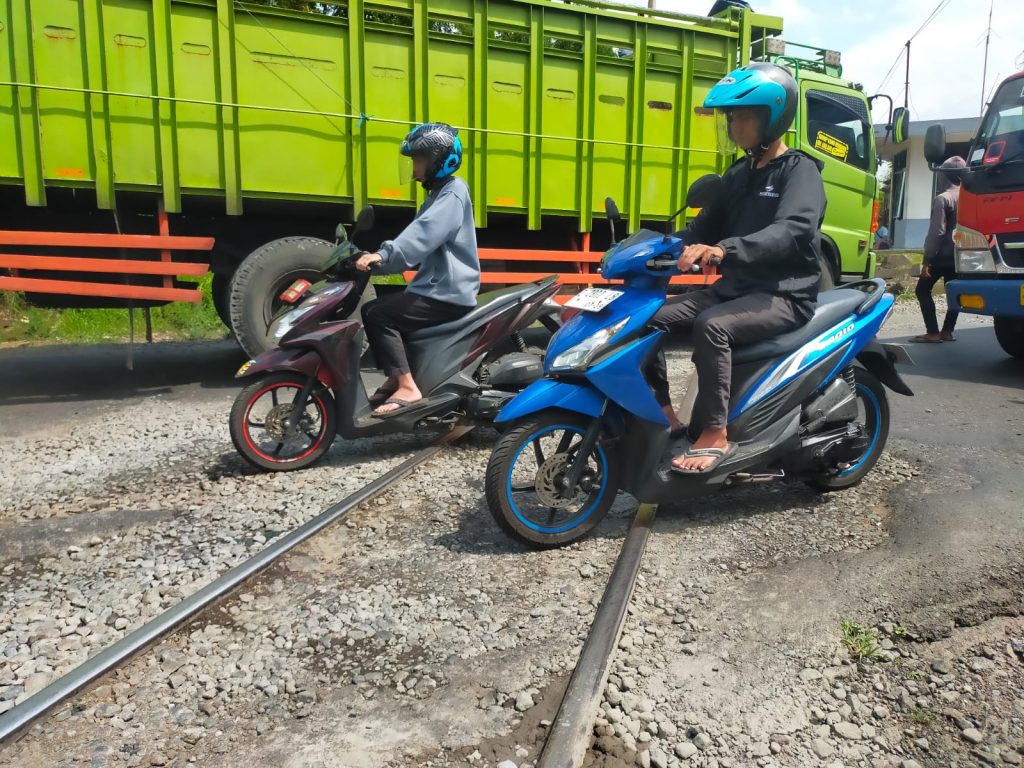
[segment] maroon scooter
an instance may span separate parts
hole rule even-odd
[[[326,269],[330,279],[312,288],[301,281],[285,292],[294,302],[301,293],[305,298],[273,319],[270,332],[279,346],[242,365],[235,377],[253,380],[238,393],[230,414],[230,433],[236,449],[251,465],[271,471],[297,470],[314,464],[327,452],[337,434],[347,439],[397,433],[449,430],[459,425],[489,423],[513,396],[543,375],[542,353],[528,350],[520,333],[540,318],[547,320],[559,307],[551,299],[558,289],[556,276],[479,295],[476,306],[457,320],[413,332],[404,337],[411,371],[425,398],[386,416],[373,416],[366,385],[384,380],[381,372],[361,369],[365,343],[361,320],[353,315],[370,276],[353,268],[361,252],[339,226],[339,242]],[[353,235],[369,226],[373,209],[361,211]]]

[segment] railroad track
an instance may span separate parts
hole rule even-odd
[[[644,503],[637,509],[584,644],[535,768],[577,768],[582,765],[590,748],[594,722],[621,633],[657,508]]]
[[[457,428],[439,441],[421,450],[405,461],[330,507],[245,561],[233,567],[209,584],[56,680],[0,717],[0,746],[7,742],[100,677],[122,666],[138,654],[174,632],[209,606],[228,595],[294,548],[343,518],[350,512],[407,476],[451,444],[469,432],[473,428]]]

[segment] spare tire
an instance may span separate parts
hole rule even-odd
[[[334,247],[331,243],[316,238],[297,236],[277,239],[262,246],[247,256],[239,266],[232,279],[229,302],[229,310],[232,329],[241,347],[252,359],[275,346],[268,336],[269,325],[284,303],[278,296],[295,280],[304,279],[315,282],[324,278],[321,268]],[[360,305],[374,297],[373,285],[369,285],[360,300]]]

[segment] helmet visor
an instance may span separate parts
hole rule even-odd
[[[730,110],[716,109],[715,114],[717,145],[717,149],[720,154],[727,156],[734,156],[741,150],[732,138],[731,127],[732,118]]]
[[[412,182],[414,177],[414,165],[412,157],[407,155],[399,155],[398,162],[398,172],[399,180],[402,185],[406,185]]]

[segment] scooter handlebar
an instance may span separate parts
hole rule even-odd
[[[652,259],[647,262],[647,267],[654,269],[674,269],[679,272],[677,265],[678,263],[678,258],[672,258],[670,259]],[[694,273],[699,272],[702,268],[697,264],[692,264],[689,272]]]

